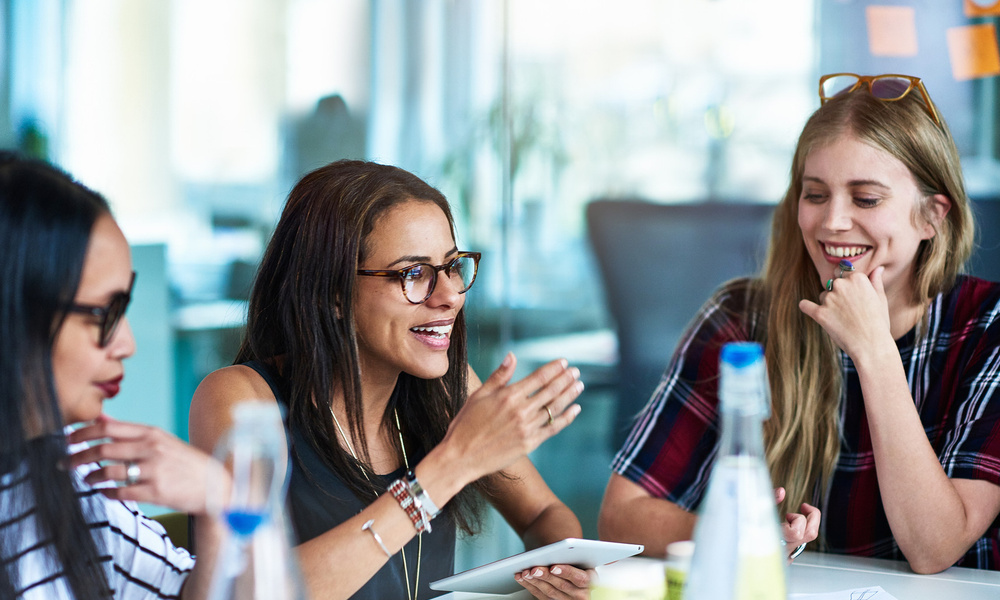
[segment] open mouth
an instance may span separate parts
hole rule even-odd
[[[418,334],[427,336],[438,339],[443,339],[448,337],[453,328],[452,324],[447,325],[435,326],[420,326],[411,328],[412,331]]]
[[[871,247],[869,246],[835,246],[827,244],[822,244],[825,253],[829,256],[840,258],[850,258],[862,255],[868,251]]]

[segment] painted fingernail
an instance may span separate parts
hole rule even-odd
[[[542,572],[541,569],[537,569],[531,574],[535,577],[540,577],[542,576]]]
[[[577,381],[575,385],[575,388],[578,393],[581,393],[584,389],[584,383],[581,381]]]
[[[827,291],[832,291],[833,281],[834,281],[832,278],[827,281],[826,286],[825,286]]]
[[[551,573],[555,575],[558,575],[562,573],[561,568],[557,567],[553,567],[555,568],[551,569]]]
[[[577,367],[573,367],[570,371],[574,378],[575,379],[579,379],[580,375],[580,371]]]
[[[568,367],[568,363],[567,359],[560,359],[559,362],[560,365],[564,368]]]

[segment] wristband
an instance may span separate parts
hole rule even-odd
[[[397,479],[391,483],[388,489],[393,496],[410,519],[414,527],[418,533],[431,533],[430,521],[425,518],[425,512],[417,505],[408,485],[403,479]]]
[[[424,512],[426,520],[429,521],[436,517],[440,513],[440,509],[436,505],[429,496],[427,492],[420,484],[415,474],[412,470],[408,470],[406,474],[406,479],[411,493],[420,510]]]

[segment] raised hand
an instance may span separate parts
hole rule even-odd
[[[832,290],[821,292],[818,304],[809,300],[802,300],[799,304],[800,310],[813,319],[828,333],[837,345],[856,361],[861,353],[880,347],[880,343],[892,342],[890,315],[887,297],[883,282],[884,266],[875,268],[868,277],[863,272],[854,272],[844,277],[833,280]]]
[[[110,498],[152,503],[195,515],[206,513],[207,485],[211,482],[220,488],[228,488],[229,475],[219,462],[207,454],[185,443],[176,437],[156,427],[119,421],[103,415],[91,424],[74,431],[68,438],[69,443],[99,442],[69,457],[69,466],[74,467],[95,462],[102,466],[88,474],[85,481],[91,485],[109,481],[119,482],[119,487],[100,488],[101,493]]]
[[[529,453],[570,424],[580,412],[580,406],[574,402],[584,388],[579,379],[579,369],[568,367],[566,360],[551,361],[516,383],[509,383],[517,364],[514,355],[509,353],[498,369],[472,394],[452,422],[442,443],[456,447],[461,460],[468,468],[477,471],[475,478],[501,470]]]

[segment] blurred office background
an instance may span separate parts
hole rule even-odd
[[[472,364],[485,376],[508,349],[519,353],[522,369],[564,355],[580,367],[587,386],[578,422],[532,457],[557,493],[580,515],[587,537],[596,537],[596,514],[625,418],[640,407],[655,381],[619,377],[619,329],[629,317],[664,326],[635,353],[648,369],[665,366],[681,328],[721,275],[708,270],[671,271],[672,266],[726,250],[725,240],[746,228],[738,222],[702,235],[697,223],[661,237],[676,244],[652,260],[640,249],[644,240],[622,235],[620,246],[636,245],[635,256],[610,266],[626,276],[624,287],[665,294],[651,315],[620,306],[609,310],[599,259],[589,241],[586,206],[598,199],[706,206],[704,223],[730,202],[772,204],[783,194],[796,137],[817,103],[817,78],[825,72],[902,73],[920,75],[951,127],[963,156],[970,192],[985,205],[1000,194],[998,79],[991,63],[996,47],[994,0],[411,0],[0,0],[0,144],[49,158],[107,196],[135,251],[138,296],[129,313],[140,344],[119,397],[107,406],[114,416],[157,424],[186,437],[189,396],[205,374],[232,361],[244,316],[246,293],[259,257],[291,186],[304,172],[337,158],[365,158],[398,165],[418,174],[449,196],[459,221],[459,247],[483,251],[480,279],[469,296]],[[495,522],[487,536],[464,544],[459,565],[466,566],[520,549],[510,532]],[[730,261],[740,273],[755,269],[755,252],[740,252]]]

